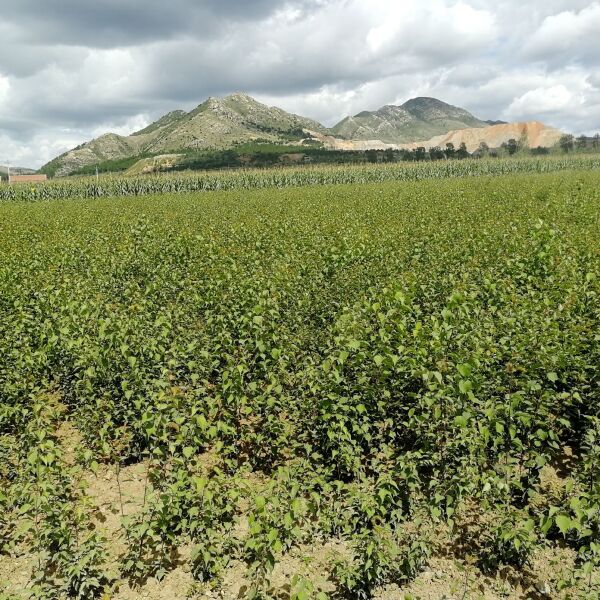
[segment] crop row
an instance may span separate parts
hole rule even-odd
[[[573,172],[524,176],[253,191],[43,204],[9,203],[0,206],[0,555],[34,557],[29,593],[38,598],[98,598],[126,579],[137,585],[150,576],[161,578],[178,565],[177,550],[191,545],[188,568],[196,580],[218,587],[235,561],[245,564],[248,598],[270,598],[276,565],[295,549],[336,544],[343,549],[327,563],[333,588],[324,589],[302,568],[288,583],[290,598],[371,598],[383,584],[406,584],[437,554],[449,554],[484,573],[526,568],[541,550],[565,549],[573,559],[570,571],[551,582],[555,596],[591,598],[599,592],[600,538],[600,256],[598,252],[600,173]],[[119,470],[141,464],[147,472],[141,509],[122,519],[118,543],[98,520],[94,496],[81,484],[103,469]],[[67,443],[65,430],[77,441],[75,453]]]
[[[20,184],[11,186],[0,186],[0,201],[33,201],[76,198],[91,198],[121,196],[137,196],[151,194],[163,194],[242,189],[241,190],[336,184],[355,184],[478,176],[487,176],[526,173],[546,173],[571,169],[600,170],[600,155],[578,155],[560,157],[495,159],[489,159],[461,161],[457,160],[386,165],[369,165],[313,167],[291,167],[260,170],[250,170],[133,176],[106,176],[98,180],[94,178],[58,179],[39,185]]]

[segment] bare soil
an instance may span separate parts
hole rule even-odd
[[[542,549],[535,554],[529,568],[518,571],[507,567],[490,578],[474,567],[452,558],[452,549],[447,547],[448,532],[440,529],[437,533],[437,552],[417,578],[404,586],[391,585],[379,590],[375,595],[376,600],[535,600],[566,598],[557,590],[558,582],[574,571],[576,555],[571,549],[556,547]],[[82,483],[90,502],[94,524],[108,541],[109,564],[105,566],[110,573],[118,573],[118,559],[128,549],[123,528],[123,518],[130,517],[142,509],[148,484],[147,480],[148,464],[144,462],[117,470],[116,466],[100,466],[96,473],[82,472]],[[218,590],[194,581],[188,565],[192,547],[183,547],[178,550],[177,566],[160,581],[152,577],[140,587],[135,587],[125,580],[117,580],[102,600],[157,600],[210,599],[233,600],[244,597],[249,585],[246,576],[246,565],[238,560],[231,563]],[[336,589],[329,578],[335,558],[348,554],[348,547],[340,540],[330,540],[318,545],[297,547],[279,559],[271,576],[272,592],[280,598],[289,597],[292,578],[298,574],[310,579],[319,591],[332,592]],[[12,556],[0,556],[0,591],[15,595],[21,593],[24,598],[36,560],[35,556],[17,549]],[[545,467],[541,474],[543,498],[560,496],[569,477],[559,466]],[[77,430],[67,421],[57,431],[66,465],[74,465],[81,440]],[[243,540],[248,530],[248,524],[242,516],[236,528],[236,537]],[[466,519],[474,517],[467,512]]]

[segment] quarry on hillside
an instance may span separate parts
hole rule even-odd
[[[554,146],[560,139],[562,132],[537,121],[529,122],[501,124],[484,127],[459,129],[426,140],[400,144],[387,143],[380,140],[347,140],[313,131],[306,130],[307,134],[319,141],[326,147],[333,150],[362,151],[372,149],[379,150],[392,149],[396,150],[405,149],[411,150],[419,147],[430,148],[437,147],[444,148],[448,143],[452,143],[455,147],[459,147],[461,143],[465,143],[468,151],[473,153],[483,141],[491,148],[497,148],[511,139],[515,139],[530,148]]]

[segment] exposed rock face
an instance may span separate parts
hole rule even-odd
[[[515,139],[527,147],[533,148],[538,146],[549,147],[554,146],[559,140],[562,134],[560,130],[547,126],[540,122],[539,121],[503,124],[484,127],[463,129],[449,132],[424,141],[419,141],[402,144],[393,144],[378,140],[346,140],[312,131],[306,131],[312,137],[322,142],[326,148],[338,150],[365,150],[372,149],[383,150],[388,148],[397,149],[414,149],[420,147],[430,148],[435,147],[445,148],[447,143],[453,143],[456,149],[464,142],[469,152],[474,152],[483,141],[491,148],[497,148],[511,139]]]
[[[104,135],[63,154],[49,163],[55,163],[57,167],[56,172],[57,176],[67,175],[83,167],[96,164],[103,161],[127,158],[141,153],[146,142],[151,138],[152,134],[141,134],[137,136],[123,136],[110,133]]]
[[[495,125],[483,128],[475,128],[452,131],[444,135],[440,135],[423,142],[414,142],[402,146],[411,149],[421,146],[428,148],[439,146],[443,149],[447,143],[452,143],[457,148],[464,142],[469,152],[475,151],[479,146],[481,142],[485,142],[490,148],[496,148],[512,139],[522,142],[527,147],[534,148],[539,146],[550,147],[558,142],[562,134],[560,130],[548,126],[538,121],[522,122]]]
[[[478,119],[464,109],[450,105],[434,98],[422,97],[412,99],[399,106],[387,105],[374,112],[365,111],[351,117],[346,118],[332,128],[332,133],[336,136],[351,140],[369,141],[380,140],[385,143],[398,144],[427,139],[450,131],[464,128],[485,127],[487,123]]]
[[[348,140],[306,129],[305,132],[309,137],[322,143],[324,147],[333,150],[356,151],[364,151],[372,149],[380,150],[389,149],[399,149],[401,145],[397,144],[387,143],[377,139],[369,140]]]
[[[258,139],[273,142],[284,142],[295,136],[299,139],[304,128],[324,132],[328,130],[315,121],[295,115],[278,108],[266,106],[245,94],[238,93],[222,98],[210,98],[190,112],[176,111],[169,113],[147,127],[129,136],[106,134],[63,154],[46,165],[54,167],[56,175],[67,175],[85,166],[105,161],[134,157],[143,153],[160,154],[181,150],[200,149],[222,149]]]

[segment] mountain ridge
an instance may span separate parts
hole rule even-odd
[[[221,150],[232,149],[241,144],[251,143],[304,144],[307,136],[318,140],[319,136],[325,138],[331,146],[344,146],[344,141],[365,149],[398,146],[429,140],[459,130],[472,130],[493,127],[492,122],[482,121],[466,110],[430,97],[415,97],[400,105],[385,105],[375,111],[364,111],[345,118],[329,129],[315,120],[288,112],[278,107],[268,106],[241,92],[236,92],[222,98],[210,97],[190,111],[176,110],[167,113],[142,129],[125,136],[112,133],[106,133],[60,155],[42,167],[40,171],[52,175],[68,175],[95,164],[106,162],[131,161],[138,158],[203,150]]]
[[[60,155],[42,167],[40,171],[55,175],[67,175],[83,167],[106,161],[113,161],[162,153],[170,153],[184,150],[227,149],[241,143],[257,141],[280,142],[290,139],[300,140],[303,136],[303,130],[308,129],[325,132],[326,128],[314,120],[290,113],[276,107],[270,107],[261,103],[244,93],[237,92],[222,98],[210,97],[189,112],[178,110],[167,113],[146,127],[127,136],[110,133],[104,134]]]
[[[340,138],[362,141],[377,139],[385,143],[396,144],[424,140],[453,130],[487,126],[486,122],[478,119],[466,110],[446,103],[435,98],[427,97],[418,97],[409,100],[401,105],[386,105],[375,111],[363,111],[353,116],[346,117],[331,128],[331,133]]]
[[[36,169],[28,168],[26,167],[10,166],[10,173],[13,175],[27,175],[36,173]],[[9,170],[9,167],[6,165],[0,165],[0,178],[7,179]]]

